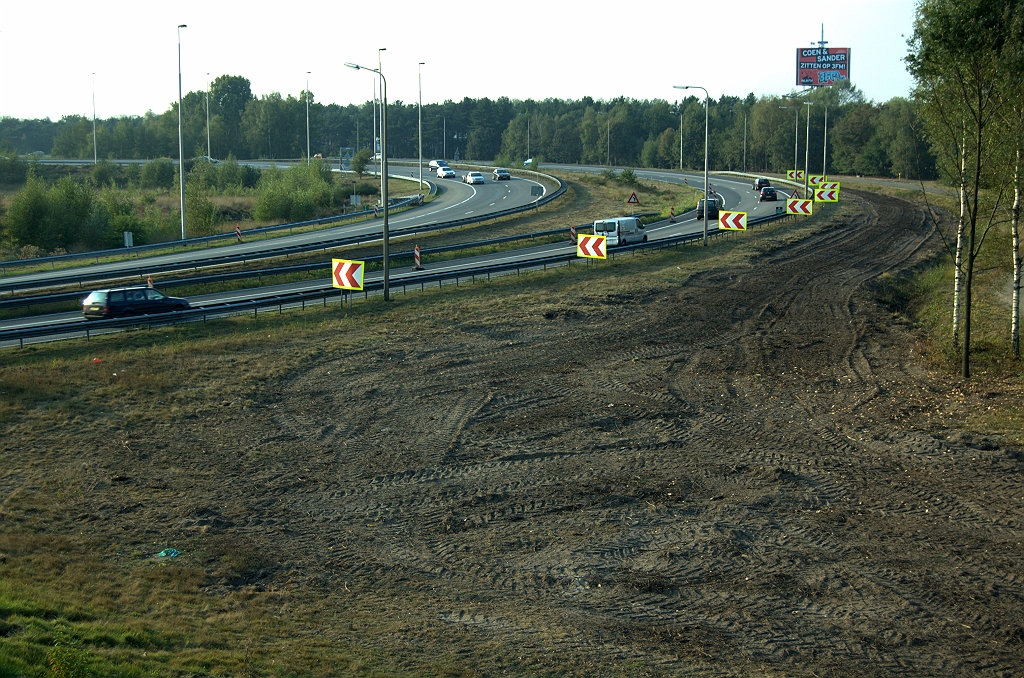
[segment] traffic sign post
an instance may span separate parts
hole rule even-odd
[[[332,284],[334,288],[361,291],[363,287],[364,261],[358,261],[339,259],[332,259]]]
[[[581,257],[599,259],[607,259],[606,236],[590,235],[582,234],[578,236],[577,245],[577,256]]]
[[[719,229],[726,230],[747,230],[747,212],[741,212],[721,211],[719,219]]]
[[[788,199],[786,202],[786,215],[812,215],[813,209],[813,201],[809,200],[795,199]]]

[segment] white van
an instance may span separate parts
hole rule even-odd
[[[634,217],[620,217],[616,218],[595,221],[593,225],[594,235],[606,235],[606,244],[610,246],[625,245],[631,243],[648,242],[644,224],[638,219]]]

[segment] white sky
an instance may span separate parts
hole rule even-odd
[[[58,119],[67,114],[91,115],[94,77],[98,118],[164,111],[177,97],[177,24],[181,25],[183,91],[205,90],[207,78],[225,74],[249,77],[256,96],[276,91],[297,97],[307,80],[317,102],[356,104],[372,98],[372,75],[343,67],[346,60],[375,68],[380,47],[389,100],[417,101],[417,63],[423,61],[423,103],[507,95],[513,99],[633,97],[674,101],[689,93],[672,89],[672,85],[702,85],[712,96],[786,93],[795,87],[795,50],[820,39],[822,22],[829,47],[851,47],[850,67],[853,83],[877,102],[909,94],[910,80],[901,61],[913,26],[913,0],[848,0],[841,2],[706,0],[613,2],[553,0],[330,1],[136,0],[4,0],[0,16],[0,116]]]

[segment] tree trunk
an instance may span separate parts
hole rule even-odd
[[[967,207],[966,184],[966,123],[965,123],[960,151],[961,157],[959,180],[959,188],[960,208],[958,222],[955,255],[953,308],[952,315],[952,330],[951,345],[954,352],[959,346],[959,340],[961,309],[960,310],[962,280],[963,246]]]
[[[1020,245],[1020,236],[1019,221],[1021,206],[1021,161],[1022,153],[1020,139],[1018,139],[1014,172],[1014,201],[1011,213],[1012,249],[1013,259],[1013,278],[1011,312],[1011,342],[1012,354],[1015,359],[1020,359],[1020,333],[1019,329],[1021,280],[1022,256]]]
[[[961,181],[959,192],[960,196],[960,209],[958,222],[955,255],[953,308],[952,313],[952,347],[955,351],[960,345],[960,336],[961,300],[962,294],[961,290],[963,277],[963,248],[966,220],[966,208],[967,204],[965,183]]]

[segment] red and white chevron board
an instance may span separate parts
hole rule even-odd
[[[816,188],[824,190],[833,190],[840,191],[840,182],[832,182],[824,181]]]
[[[814,192],[814,197],[816,202],[838,202],[839,191],[831,189],[819,189]]]
[[[804,175],[804,170],[787,170],[787,178],[791,180],[799,180],[803,179]]]
[[[808,175],[808,182],[809,186],[816,187],[820,187],[821,184],[825,182],[826,178],[822,175]]]
[[[747,212],[740,212],[720,211],[719,228],[726,230],[747,230]]]
[[[332,259],[332,283],[334,288],[354,290],[363,290],[363,284],[364,262],[339,259]]]
[[[601,259],[606,259],[606,236],[589,235],[579,234],[577,242],[577,256],[581,257]]]
[[[811,215],[813,211],[813,201],[800,199],[788,199],[786,202],[786,214],[797,215]]]

